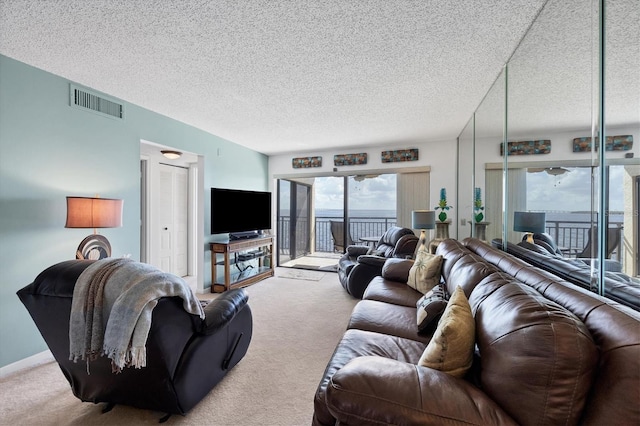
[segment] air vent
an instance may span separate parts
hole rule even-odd
[[[70,105],[87,111],[91,111],[111,118],[122,119],[124,118],[124,109],[122,104],[108,99],[102,95],[97,94],[76,86],[70,85]]]

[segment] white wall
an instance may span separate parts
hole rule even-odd
[[[404,168],[429,166],[431,170],[430,179],[431,184],[429,209],[438,205],[440,188],[447,188],[447,200],[452,206],[456,199],[456,139],[436,141],[426,141],[412,144],[380,145],[338,150],[314,151],[302,153],[276,155],[269,157],[269,174],[271,178],[271,190],[275,192],[272,179],[277,178],[308,176],[328,176],[347,173],[352,174],[365,174],[369,171],[394,170]],[[381,151],[419,148],[419,159],[415,161],[391,163],[381,163]],[[368,163],[364,165],[335,167],[333,161],[333,155],[363,153],[368,153]],[[322,167],[303,169],[294,169],[292,165],[292,158],[322,156]],[[458,219],[455,207],[449,211],[449,215],[454,225]],[[450,229],[452,238],[456,235],[454,227]]]

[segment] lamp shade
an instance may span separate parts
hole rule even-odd
[[[546,213],[542,212],[514,212],[514,231],[536,233],[541,233],[545,232],[546,220]]]
[[[66,228],[107,228],[122,227],[123,199],[96,198],[86,197],[67,197],[67,209]]]
[[[413,210],[412,213],[412,229],[435,229],[435,211],[431,210]]]

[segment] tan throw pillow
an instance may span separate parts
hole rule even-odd
[[[431,339],[419,361],[419,365],[435,369],[456,377],[463,377],[472,364],[475,339],[475,323],[469,303],[461,287],[457,286],[450,298],[446,308]]]
[[[407,283],[409,286],[424,294],[428,292],[434,287],[439,284],[441,272],[441,268],[443,259],[441,255],[434,255],[429,253],[425,250],[419,250],[416,255],[415,262],[409,271],[409,275]]]

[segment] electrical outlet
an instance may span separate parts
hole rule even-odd
[[[460,220],[461,226],[466,226],[467,221],[466,218],[461,218]]]

